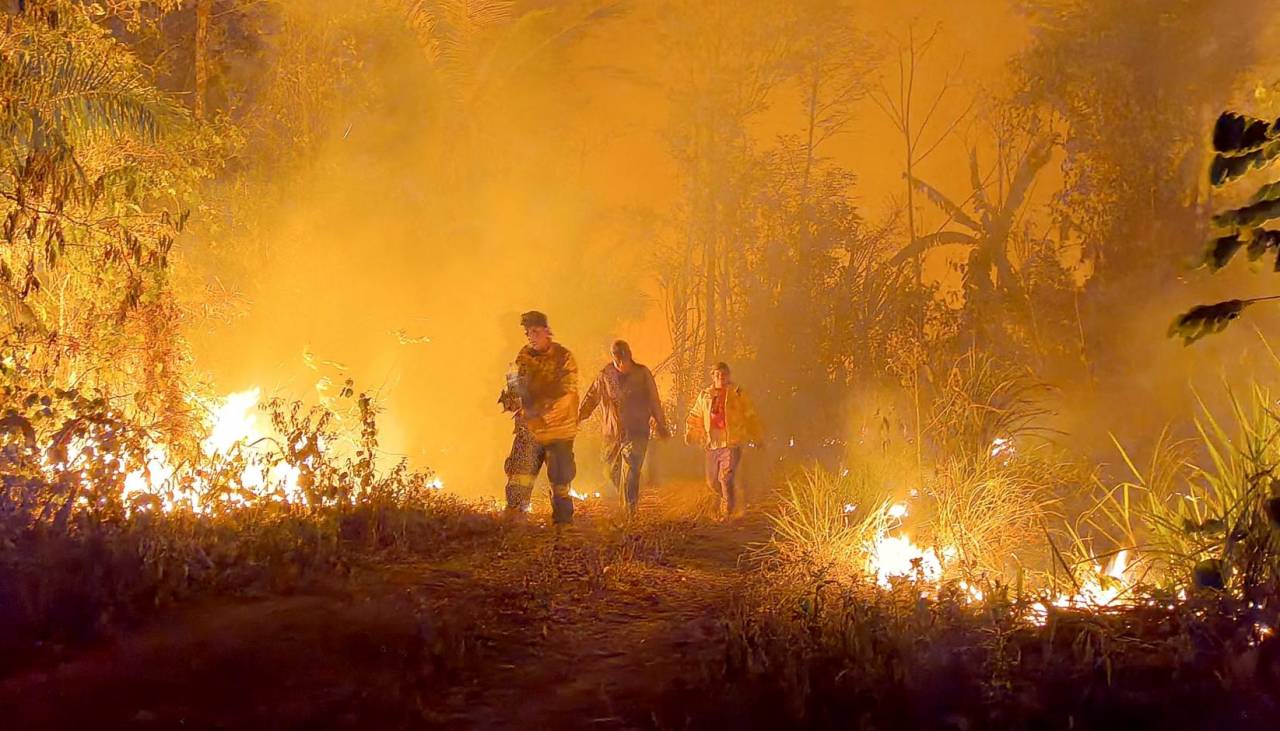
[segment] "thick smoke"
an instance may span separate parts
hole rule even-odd
[[[528,308],[547,312],[557,337],[577,353],[584,383],[605,360],[609,340],[622,334],[634,342],[638,359],[654,366],[670,352],[652,255],[678,195],[669,143],[670,87],[657,5],[579,27],[572,3],[546,3],[532,20],[456,36],[462,49],[431,47],[390,4],[277,3],[278,25],[266,39],[263,65],[240,112],[252,117],[236,182],[222,189],[232,214],[203,230],[189,257],[204,278],[243,293],[242,315],[194,334],[198,360],[223,392],[261,385],[267,393],[311,394],[318,381],[351,378],[384,406],[382,449],[439,470],[450,487],[466,494],[497,494],[510,426],[494,404],[506,365],[524,342],[517,315]],[[1090,385],[1050,363],[1043,371],[1058,390],[1047,425],[1065,432],[1063,440],[1100,455],[1110,449],[1110,433],[1135,441],[1154,438],[1165,422],[1186,418],[1196,404],[1187,384],[1214,389],[1220,377],[1246,379],[1270,367],[1256,335],[1246,326],[1187,350],[1164,336],[1171,317],[1193,303],[1273,290],[1273,283],[1238,266],[1212,278],[1189,273],[1158,291],[1141,291],[1112,317],[1106,349],[1087,355],[1126,363]],[[967,150],[996,159],[982,102],[1012,95],[1021,53],[1038,39],[1027,16],[1002,3],[926,3],[905,8],[861,3],[861,27],[879,64],[878,78],[894,83],[896,53],[909,32],[938,36],[917,82],[925,100],[947,82],[957,86],[936,110],[941,123],[970,112],[917,174],[962,199],[968,186]],[[1276,70],[1255,67],[1251,52],[1270,31],[1260,22],[1245,28],[1192,2],[1172,23],[1195,23],[1207,13],[1202,58],[1171,65],[1181,77],[1157,79],[1161,89],[1178,90],[1210,118],[1220,107],[1242,101],[1233,86]],[[875,104],[862,100],[848,129],[824,150],[827,159],[858,174],[857,203],[867,221],[885,220],[902,202],[900,141]],[[801,129],[800,92],[784,83],[748,128],[762,145]],[[1030,197],[1028,225],[1049,230],[1048,206],[1064,177],[1064,153],[1058,149]],[[1168,242],[1170,259],[1194,258],[1202,231],[1188,230]],[[932,258],[927,279],[955,277],[946,254]],[[1146,68],[1159,69],[1160,47],[1116,50],[1116,54],[1148,53]],[[946,224],[921,202],[922,231]],[[1261,311],[1253,321],[1265,331],[1276,319]],[[799,414],[811,408],[801,392],[793,405]],[[871,401],[850,404],[860,420]],[[876,388],[866,398],[894,400]],[[1064,139],[1074,132],[1057,121]]]

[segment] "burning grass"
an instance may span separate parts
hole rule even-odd
[[[289,591],[345,572],[355,558],[371,551],[432,550],[463,545],[468,537],[494,530],[497,519],[441,492],[438,476],[410,471],[402,464],[383,471],[375,464],[377,429],[372,403],[351,393],[357,433],[351,438],[338,428],[339,415],[328,409],[271,401],[260,414],[257,392],[236,394],[213,404],[205,438],[197,444],[167,443],[107,402],[69,391],[22,391],[9,386],[0,426],[0,457],[4,464],[0,513],[0,654],[14,662],[44,644],[66,644],[88,639],[106,627],[133,620],[167,604],[202,593]]]
[[[803,579],[818,578],[844,582],[871,581],[887,590],[900,580],[910,578],[931,584],[958,583],[975,596],[981,596],[977,586],[983,582],[997,582],[1019,567],[1017,552],[1043,536],[1051,502],[1039,482],[1030,476],[1033,468],[1005,457],[985,455],[973,460],[948,462],[922,489],[912,489],[901,500],[887,496],[883,481],[865,466],[829,471],[816,466],[787,481],[770,516],[773,532],[771,539],[753,552],[770,569]]]
[[[883,591],[869,586],[823,582],[781,597],[771,577],[763,576],[726,610],[724,656],[703,668],[699,686],[669,696],[663,721],[696,727],[913,729],[920,728],[1267,728],[1279,708],[1280,648],[1272,635],[1258,631],[1257,610],[1208,598],[1176,606],[1060,611],[1041,626],[1027,620],[1026,608],[1000,594],[977,602],[959,592],[946,591],[922,601],[919,591]]]
[[[1276,601],[1279,522],[1274,519],[1277,422],[1267,392],[1255,388],[1247,399],[1233,401],[1234,428],[1206,415],[1199,424],[1200,444],[1163,444],[1145,472],[1124,455],[1135,480],[1098,488],[1094,502],[1068,518],[1055,497],[1084,482],[1081,472],[1048,448],[1028,448],[1022,440],[996,438],[987,449],[945,456],[909,497],[894,497],[867,469],[808,470],[786,483],[770,516],[774,535],[754,551],[758,570],[725,611],[725,655],[705,668],[697,687],[673,692],[664,722],[696,726],[844,728],[1101,728],[1105,727],[1270,728],[1280,707],[1280,608]]]

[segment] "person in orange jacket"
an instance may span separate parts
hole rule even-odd
[[[500,398],[505,410],[513,412],[515,425],[512,449],[505,463],[507,509],[511,514],[528,512],[534,482],[544,463],[551,483],[553,523],[567,524],[572,522],[573,506],[570,490],[576,471],[573,447],[578,428],[578,369],[572,353],[553,339],[546,315],[537,311],[523,313],[520,321],[529,343],[519,353],[508,375],[508,386]]]
[[[729,366],[721,361],[711,369],[712,385],[701,391],[687,417],[685,439],[686,444],[696,444],[706,449],[705,470],[708,486],[720,496],[720,517],[740,517],[745,513],[746,503],[736,479],[742,455],[742,447],[747,444],[758,444],[762,438],[762,431],[756,411],[745,391],[732,381]]]

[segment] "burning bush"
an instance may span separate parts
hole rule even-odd
[[[257,392],[238,393],[214,405],[207,435],[198,449],[170,451],[143,426],[105,400],[66,390],[25,389],[11,384],[5,387],[0,423],[0,622],[0,652],[14,652],[37,640],[67,641],[89,636],[100,627],[192,593],[257,588],[286,589],[345,566],[353,550],[432,546],[452,537],[488,527],[494,521],[439,493],[440,479],[429,472],[412,472],[402,463],[387,471],[376,468],[377,415],[372,400],[346,389],[360,430],[352,437],[338,430],[339,415],[329,409],[279,401],[268,403],[272,428],[257,425]]]
[[[1067,477],[1066,466],[1049,458],[1049,450],[1032,450],[1016,455],[1009,447],[970,459],[956,458],[945,461],[922,488],[909,491],[910,496],[896,502],[882,480],[867,467],[842,468],[837,474],[816,466],[789,480],[780,492],[776,510],[770,515],[774,535],[759,553],[775,565],[801,569],[809,577],[871,578],[886,589],[900,579],[924,582],[934,590],[946,581],[961,582],[965,591],[976,596],[979,579],[1001,582],[1022,567],[1017,556],[1030,546],[1043,555],[1046,518],[1050,517],[1047,487]]]

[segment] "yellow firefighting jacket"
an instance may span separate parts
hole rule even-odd
[[[762,431],[758,416],[750,400],[743,389],[736,384],[731,383],[726,386],[725,407],[725,441],[732,448],[750,442],[757,442],[762,439]],[[687,417],[685,441],[688,443],[706,446],[711,432],[711,419],[712,403],[717,390],[713,387],[708,387],[699,394]]]
[[[528,394],[523,416],[530,431],[539,443],[573,439],[577,434],[579,401],[578,388],[578,369],[572,353],[558,343],[552,343],[548,351],[540,353],[528,346],[524,347],[517,356],[516,363]]]

